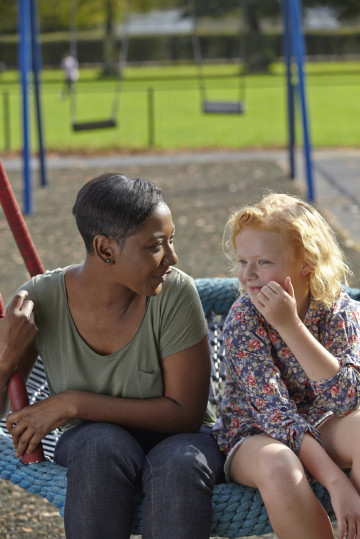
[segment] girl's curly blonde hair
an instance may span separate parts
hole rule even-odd
[[[305,262],[312,268],[309,277],[309,284],[310,292],[314,299],[330,306],[340,293],[343,284],[347,284],[347,276],[351,273],[339,246],[334,232],[330,226],[314,207],[297,197],[283,194],[270,193],[254,206],[246,206],[234,212],[229,219],[226,225],[224,235],[224,249],[227,254],[236,252],[236,237],[244,228],[249,226],[277,232],[284,236],[293,243],[296,250],[301,253]]]

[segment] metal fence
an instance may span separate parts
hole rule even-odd
[[[258,147],[284,147],[287,143],[287,130],[285,82],[279,77],[272,80],[270,76],[268,85],[252,80],[251,87],[247,87],[244,98],[245,114],[203,114],[201,96],[195,81],[181,82],[176,86],[140,87],[128,85],[119,95],[119,104],[117,114],[117,124],[116,128],[76,133],[71,129],[71,115],[69,97],[60,98],[58,87],[45,88],[42,94],[42,111],[45,146],[50,149],[100,149],[196,148],[228,147],[233,148]],[[307,86],[311,140],[314,146],[360,146],[360,74],[349,81],[337,76],[335,85],[332,78],[310,79]],[[21,150],[21,102],[19,91],[11,92],[0,88],[0,151]],[[109,116],[114,92],[110,86],[101,90],[88,86],[83,89],[79,86],[77,97],[77,115],[80,120],[92,120]],[[209,89],[209,99],[236,100],[237,91],[233,82],[226,84],[213,83]],[[33,148],[37,147],[35,119],[31,118],[32,131],[31,135]],[[301,131],[297,129],[297,138],[301,142]]]

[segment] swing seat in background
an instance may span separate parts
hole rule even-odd
[[[108,120],[102,120],[82,122],[72,122],[72,129],[75,131],[81,131],[97,129],[108,128],[112,128],[117,127],[117,123],[114,119],[110,119]]]
[[[5,421],[2,420],[0,434],[0,477],[9,480],[23,488],[44,497],[59,509],[60,514],[64,515],[64,509],[67,481],[65,468],[52,462],[53,453],[59,434],[55,432],[50,433],[43,441],[44,452],[47,458],[44,462],[22,465],[21,460],[14,457],[14,450],[10,436],[6,430]],[[272,531],[267,512],[257,489],[233,483],[216,485],[213,497],[213,515],[211,536],[233,539],[254,535],[262,535]],[[227,313],[237,295],[237,280],[226,278],[208,278],[204,279],[194,279],[208,323],[208,336],[211,353],[211,378],[209,399],[214,408],[218,412],[225,375],[224,362],[224,344],[222,334],[222,328]],[[30,404],[48,396],[46,379],[41,360],[39,357],[27,383]],[[327,490],[318,483],[313,483],[312,488],[331,518],[335,519]],[[141,534],[141,499],[136,506],[133,524],[133,534]],[[355,299],[360,301],[360,289],[346,288],[349,295]]]
[[[202,111],[205,113],[230,114],[240,114],[244,113],[245,109],[243,103],[239,101],[213,101],[205,100],[202,104]]]
[[[196,0],[188,0],[188,10],[192,18],[192,34],[191,38],[194,58],[197,71],[197,77],[201,100],[203,113],[218,114],[243,114],[245,111],[244,101],[245,93],[245,80],[243,64],[245,60],[245,56],[244,39],[241,41],[241,28],[239,32],[239,57],[236,59],[239,64],[239,71],[237,77],[238,81],[237,88],[237,96],[232,100],[214,100],[208,98],[208,91],[206,79],[203,68],[204,64],[198,28],[198,20],[196,10]],[[243,11],[243,0],[238,0],[240,15]],[[240,27],[241,25],[241,17],[240,19]]]
[[[116,128],[118,124],[116,119],[118,113],[119,99],[122,83],[122,75],[126,65],[129,39],[127,28],[128,24],[131,4],[131,0],[127,0],[125,16],[125,30],[121,42],[120,55],[117,70],[117,80],[113,99],[111,112],[107,119],[97,120],[93,120],[79,121],[77,117],[77,96],[76,85],[72,85],[71,96],[71,106],[70,110],[71,118],[71,126],[73,131],[76,132],[110,128]],[[71,7],[72,17],[70,50],[75,57],[77,57],[77,23],[76,19],[77,13],[77,0],[72,0]]]

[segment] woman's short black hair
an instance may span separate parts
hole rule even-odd
[[[151,214],[158,205],[165,202],[161,189],[153,183],[144,179],[130,177],[117,173],[110,172],[102,174],[85,184],[78,193],[72,212],[75,217],[78,229],[83,239],[88,253],[93,252],[93,240],[95,236],[100,234],[114,239],[121,247],[127,238],[132,235]]]

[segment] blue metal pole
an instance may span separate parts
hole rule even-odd
[[[35,96],[37,123],[39,151],[40,173],[41,185],[46,187],[47,183],[45,165],[45,154],[43,141],[42,118],[41,114],[40,91],[40,83],[39,74],[41,70],[41,50],[39,40],[39,28],[38,17],[37,0],[30,0],[31,8],[31,34],[32,56],[32,62]]]
[[[303,38],[301,30],[301,0],[292,0],[290,3],[290,21],[291,25],[290,29],[292,37],[293,48],[297,65],[299,84],[301,111],[304,141],[303,142],[307,178],[308,192],[308,198],[311,202],[315,200],[312,169],[311,148],[309,128],[308,123],[307,104],[305,86],[305,76],[303,68],[304,60],[304,49]]]
[[[33,210],[32,205],[32,186],[31,177],[30,154],[29,110],[28,103],[28,78],[30,70],[31,60],[30,33],[30,6],[28,0],[18,0],[19,34],[19,67],[21,79],[22,111],[23,141],[23,177],[24,181],[23,194],[24,214],[31,214]]]
[[[294,155],[295,145],[295,120],[294,97],[294,84],[293,84],[291,64],[292,52],[289,17],[289,0],[282,0],[282,15],[284,28],[283,41],[283,52],[286,69],[287,100],[288,126],[288,144],[289,154],[290,176],[291,178],[295,178],[295,159]]]

